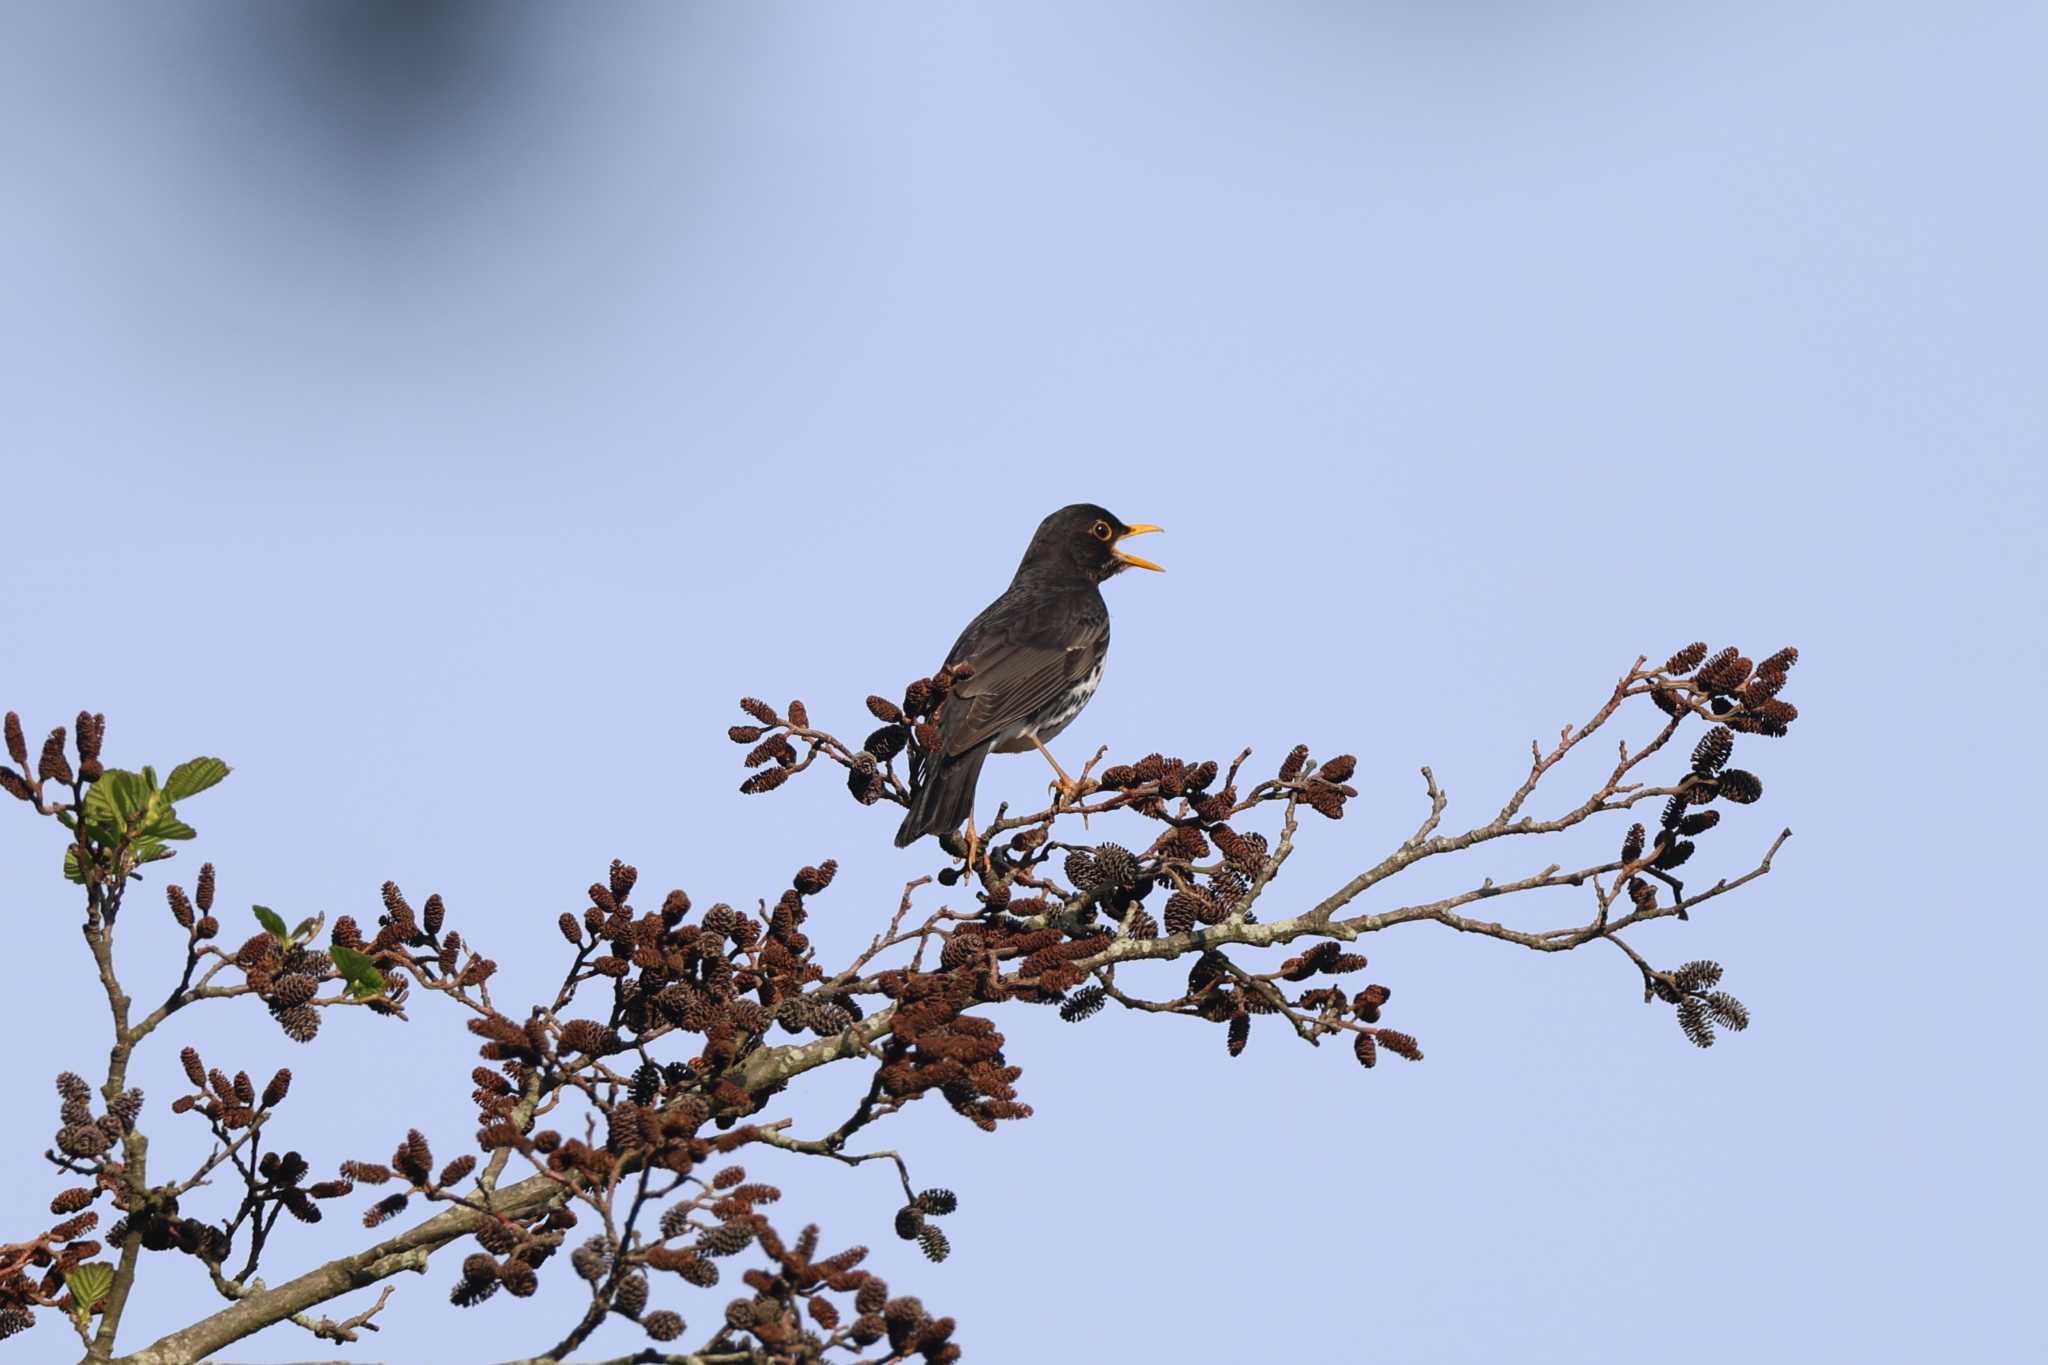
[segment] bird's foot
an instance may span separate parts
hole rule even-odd
[[[1063,810],[1080,804],[1085,797],[1100,789],[1100,784],[1086,777],[1077,780],[1060,777],[1049,784],[1048,791],[1054,795],[1055,810]]]
[[[977,871],[988,872],[992,871],[988,849],[982,843],[970,817],[965,826],[966,850],[964,870],[971,874]]]

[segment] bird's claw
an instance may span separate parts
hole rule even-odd
[[[1087,796],[1100,789],[1100,784],[1090,779],[1084,778],[1079,780],[1057,779],[1050,783],[1048,789],[1054,796],[1056,810],[1078,805]]]
[[[978,869],[984,872],[993,872],[988,849],[982,842],[971,820],[966,824],[966,852],[963,867],[967,873],[972,874]]]

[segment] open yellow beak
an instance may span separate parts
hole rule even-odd
[[[1163,567],[1146,559],[1130,554],[1119,548],[1113,547],[1112,552],[1115,558],[1125,564],[1153,571],[1164,572]],[[1119,541],[1130,536],[1163,531],[1163,527],[1152,524],[1139,524],[1127,527],[1118,537]]]

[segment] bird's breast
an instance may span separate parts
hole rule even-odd
[[[1076,681],[1064,695],[1054,700],[1030,728],[1029,733],[1041,742],[1047,741],[1056,736],[1080,714],[1099,686],[1103,671],[1103,664],[1099,660],[1084,676]]]

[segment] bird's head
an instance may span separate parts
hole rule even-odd
[[[1064,573],[1077,573],[1099,582],[1131,566],[1163,572],[1162,566],[1122,550],[1120,543],[1128,537],[1164,529],[1152,524],[1127,524],[1097,504],[1068,505],[1045,518],[1036,532],[1020,568],[1020,575],[1049,570]]]

